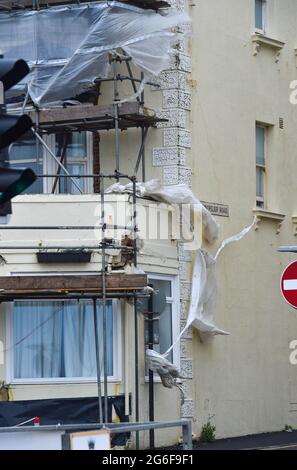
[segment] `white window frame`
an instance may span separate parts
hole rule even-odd
[[[172,296],[166,298],[166,302],[172,305],[171,313],[172,315],[172,339],[174,343],[180,333],[180,295],[179,276],[177,275],[162,274],[154,273],[148,273],[148,281],[155,279],[158,280],[162,280],[171,281],[171,288]],[[178,343],[173,349],[173,363],[180,369],[180,344]],[[160,381],[160,379],[157,375],[154,377],[154,381]],[[146,374],[145,380],[148,381],[148,377]]]
[[[86,131],[86,151],[87,155],[86,164],[86,174],[93,174],[93,140],[91,132]],[[57,163],[45,148],[44,159],[44,173],[53,175],[56,174]],[[44,178],[43,188],[43,192],[46,194],[51,193],[55,178]],[[52,152],[56,155],[56,143],[55,134],[50,135],[45,137],[48,139],[44,139]],[[83,192],[85,194],[89,194],[93,193],[93,178],[86,178],[84,182],[85,188]],[[56,194],[68,194],[66,193],[59,193],[56,189]]]
[[[259,164],[256,159],[256,179],[257,177],[257,169],[260,168],[263,174],[263,197],[258,196],[257,193],[257,188],[256,191],[256,206],[258,209],[262,209],[262,210],[266,208],[266,174],[267,152],[267,138],[268,126],[266,126],[262,124],[256,122],[255,131],[256,131],[258,127],[264,129],[264,165]],[[256,157],[257,159],[257,154]]]
[[[262,34],[266,34],[267,24],[267,9],[268,11],[267,4],[267,0],[262,0],[262,28],[257,28],[256,25],[256,12],[254,16],[255,26],[255,32]],[[254,3],[254,8],[255,6],[256,0]]]
[[[80,383],[94,383],[98,381],[96,377],[72,377],[52,378],[24,378],[18,379],[14,378],[14,361],[13,338],[13,302],[4,304],[4,311],[6,327],[6,351],[6,382],[14,385],[39,384],[57,384]],[[108,383],[117,383],[122,381],[122,359],[123,355],[122,332],[122,311],[120,301],[116,299],[112,299],[113,321],[113,376],[108,376]],[[100,381],[103,382],[103,376]],[[60,299],[64,301],[68,299]]]

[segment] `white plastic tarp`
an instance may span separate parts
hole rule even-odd
[[[185,184],[181,184],[166,186],[161,185],[160,180],[155,179],[144,183],[137,183],[136,186],[137,194],[142,197],[150,197],[157,201],[165,202],[172,205],[180,205],[185,204],[190,205],[194,210],[200,210],[202,206],[202,214],[203,234],[205,239],[210,243],[214,243],[218,237],[219,230],[219,226],[212,215],[201,203],[189,187]],[[132,193],[133,188],[131,183],[124,185],[120,183],[115,183],[106,190],[106,192],[125,193],[125,192]],[[190,232],[190,220],[183,221],[188,224],[188,228]]]
[[[32,71],[26,79],[30,96],[36,105],[42,106],[75,97],[87,90],[98,77],[103,78],[108,75],[109,67],[108,53],[121,47],[143,71],[156,76],[169,65],[173,44],[176,40],[177,36],[173,28],[183,23],[189,23],[191,19],[184,13],[175,13],[161,14],[117,2],[100,2],[77,5],[77,4],[32,11],[20,11],[4,12],[0,14],[0,48],[6,57],[18,59],[22,58],[28,61]]]
[[[197,250],[193,267],[191,297],[190,306],[186,325],[174,343],[163,356],[167,356],[174,346],[178,343],[185,332],[192,326],[198,330],[202,340],[206,340],[217,335],[228,335],[229,333],[217,327],[214,322],[214,309],[217,296],[216,271],[216,266],[218,258],[224,248],[229,244],[240,240],[251,230],[255,223],[255,219],[252,224],[239,233],[224,240],[221,245],[214,258],[206,251],[202,249]],[[148,196],[158,201],[166,202],[170,204],[201,204],[190,188],[184,184],[173,185],[169,186],[162,186],[159,180],[152,180],[146,183],[137,183],[137,192],[139,196]],[[218,237],[219,227],[211,213],[203,206],[202,219],[204,226],[204,237],[209,243],[213,244]],[[119,193],[132,192],[132,183],[125,185],[119,183],[115,183],[107,189],[108,193],[112,192]]]
[[[164,354],[165,358],[173,348],[180,340],[186,331],[192,326],[198,330],[202,341],[206,341],[217,335],[229,335],[229,333],[216,327],[214,323],[214,309],[217,297],[216,267],[218,259],[223,249],[231,243],[241,240],[255,226],[256,218],[253,223],[237,234],[226,239],[222,243],[214,258],[208,252],[201,249],[197,251],[193,268],[190,306],[186,325],[172,346]]]

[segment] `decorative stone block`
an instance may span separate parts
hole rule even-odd
[[[184,149],[177,147],[162,147],[160,148],[153,148],[153,166],[159,166],[180,165],[185,165],[186,153]]]
[[[178,70],[188,73],[191,73],[192,69],[192,64],[191,57],[188,55],[177,51],[172,54],[170,58],[169,69]]]
[[[191,282],[182,281],[180,282],[181,298],[183,300],[190,300],[191,294]]]
[[[192,327],[189,327],[185,333],[183,335],[183,339],[191,340],[193,335],[193,331]],[[181,331],[185,328],[186,324],[186,322],[185,320],[181,320],[180,323],[180,331]]]
[[[177,9],[184,12],[186,4],[186,0],[168,0],[168,2],[171,6],[173,8]]]
[[[193,367],[192,360],[190,359],[181,359],[181,373],[182,377],[189,379],[192,379],[193,377]]]
[[[182,34],[179,34],[177,42],[174,47],[174,49],[178,52],[186,54],[188,53],[188,38]]]
[[[166,185],[173,185],[178,184],[179,174],[179,170],[177,166],[167,166],[163,168],[163,184]]]
[[[168,70],[161,72],[161,73],[154,81],[160,85],[160,89],[159,87],[152,87],[153,90],[157,90],[158,91],[164,89],[178,89],[185,90],[187,85],[187,74],[184,72],[177,70]]]
[[[188,342],[184,340],[180,342],[180,357],[186,359],[188,358],[187,343]]]
[[[191,73],[192,69],[192,66],[191,57],[186,54],[180,53],[179,53],[176,59],[177,61],[177,69],[188,73]]]
[[[187,130],[179,128],[167,128],[169,129],[164,129],[164,146],[180,146],[186,148],[191,148],[191,132]]]
[[[194,414],[194,404],[193,400],[187,398],[181,408],[181,414],[182,418],[192,418]]]
[[[190,168],[184,167],[180,167],[179,170],[179,175],[178,182],[181,183],[188,185],[190,188],[192,184],[192,172]]]
[[[179,266],[179,273],[180,279],[186,281],[190,282],[191,280],[191,264],[190,262],[180,261]]]
[[[157,123],[157,127],[159,128],[170,127],[177,127],[184,128],[186,127],[187,117],[187,113],[185,110],[179,109],[173,109],[169,110],[162,110],[157,112],[157,117],[162,119],[166,119],[166,121]]]
[[[163,106],[165,109],[168,108],[172,109],[173,108],[178,108],[183,109],[189,111],[191,110],[191,94],[189,93],[178,90],[171,89],[169,90],[164,90],[163,93]]]
[[[179,90],[175,89],[172,89],[168,90],[164,90],[163,93],[163,107],[172,109],[173,108],[178,108],[179,106]]]
[[[181,300],[180,305],[180,314],[181,320],[186,320],[188,316],[189,306],[189,301],[187,301]]]
[[[178,248],[179,258],[180,261],[184,261],[191,262],[192,260],[192,255],[191,251],[190,251],[186,249],[185,248],[183,243],[180,243]]]

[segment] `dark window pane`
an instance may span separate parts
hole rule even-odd
[[[256,29],[260,29],[260,30],[264,29],[264,25],[263,10],[263,0],[255,0],[255,25]]]
[[[87,159],[87,149],[86,132],[77,133],[79,132],[74,132],[67,136],[67,141],[66,158],[71,160],[80,159]],[[64,146],[65,140],[65,134],[56,134],[56,151],[57,155],[61,155]]]
[[[265,129],[266,128],[257,126],[256,129],[256,163],[260,165],[265,165]]]

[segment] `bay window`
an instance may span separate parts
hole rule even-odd
[[[63,380],[95,380],[96,374],[96,363],[93,310],[93,302],[88,300],[76,300],[54,301],[49,300],[35,301],[14,301],[9,317],[10,321],[10,372],[14,382]],[[107,301],[107,372],[110,379],[115,378],[119,372],[118,368],[119,364],[118,356],[120,341],[118,335],[120,330],[119,326],[120,316],[116,311],[118,307],[118,301]],[[103,345],[102,322],[102,307],[98,300],[97,309],[101,370],[103,376]]]
[[[60,194],[79,194],[79,190],[65,172],[32,133],[29,134],[11,145],[9,149],[9,157],[11,168],[22,168],[26,167],[30,168],[38,175],[57,175],[44,178],[39,177],[33,185],[26,189],[25,194],[57,193]],[[93,192],[93,180],[90,178],[84,178],[84,175],[93,174],[92,165],[92,141],[91,134],[87,132],[73,132],[68,134],[43,135],[43,138],[48,146],[67,170],[70,175],[77,175],[80,177],[74,178],[83,193],[89,193]]]
[[[179,321],[179,299],[177,278],[174,276],[157,274],[155,275],[149,275],[149,282],[153,287],[157,295],[153,299],[154,320],[153,322],[154,350],[162,354],[171,346],[178,335],[180,326]],[[176,347],[167,358],[170,361],[178,365],[179,361],[179,354]],[[147,349],[148,343],[148,320],[145,323],[145,346]]]

